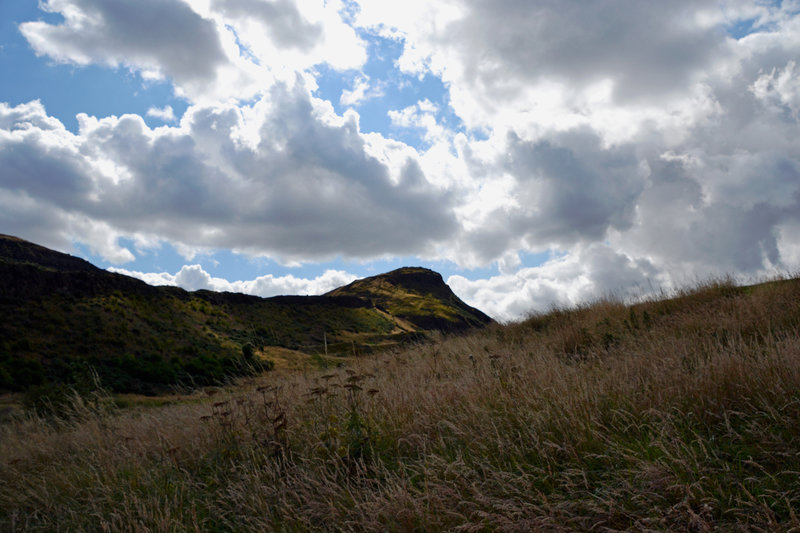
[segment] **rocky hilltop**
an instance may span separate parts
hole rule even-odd
[[[440,274],[429,269],[417,267],[404,267],[388,273],[355,281],[348,285],[329,292],[326,296],[345,297],[349,296],[368,299],[378,308],[413,325],[414,329],[431,330],[456,331],[485,326],[493,320],[479,310],[468,305],[458,298],[444,282]]]

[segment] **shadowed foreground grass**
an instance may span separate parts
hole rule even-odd
[[[611,301],[536,316],[524,322],[359,360],[331,373],[274,373],[218,392],[204,402],[154,408],[106,409],[103,402],[76,403],[73,415],[59,420],[23,419],[0,426],[0,529],[7,531],[228,531],[239,530],[468,531],[583,530],[800,531],[800,281],[792,279],[742,289],[727,282],[709,283],[670,300],[647,302],[630,307]]]

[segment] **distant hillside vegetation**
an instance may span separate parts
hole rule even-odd
[[[284,296],[264,298],[240,294],[205,291],[188,292],[176,287],[154,287],[136,279],[102,270],[83,260],[10,236],[0,236],[0,389],[20,390],[50,382],[68,382],[76,375],[84,375],[89,367],[98,372],[103,383],[114,390],[153,393],[178,383],[204,385],[234,375],[274,366],[306,364],[313,360],[323,366],[345,356],[356,356],[425,337],[431,331],[455,332],[488,325],[492,319],[460,301],[434,271],[408,268],[364,280],[323,296]]]

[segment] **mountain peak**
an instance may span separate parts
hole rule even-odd
[[[423,330],[460,331],[475,327],[482,327],[491,323],[492,319],[480,311],[468,305],[455,295],[439,273],[423,267],[403,267],[390,272],[358,280],[328,293],[329,296],[355,296],[371,300],[375,306],[409,322]]]

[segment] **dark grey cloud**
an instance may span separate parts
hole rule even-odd
[[[589,130],[578,130],[535,142],[525,142],[513,134],[509,137],[507,167],[518,183],[517,198],[521,206],[520,216],[514,223],[521,230],[530,232],[532,239],[560,243],[602,239],[609,228],[625,229],[629,226],[637,198],[645,183],[640,173],[638,156],[630,146],[603,148],[599,137]]]
[[[72,237],[65,229],[69,228],[71,218],[68,213],[46,201],[33,198],[24,193],[12,191],[2,187],[0,191],[0,225],[2,233],[21,237],[48,247],[66,252],[72,250]]]
[[[125,67],[142,75],[145,79],[167,78],[174,84],[176,94],[195,102],[252,101],[268,90],[277,79],[287,83],[314,65],[326,63],[337,69],[359,68],[366,59],[365,44],[351,27],[344,23],[331,5],[322,2],[301,4],[292,0],[211,0],[207,3],[178,0],[44,0],[40,8],[63,16],[60,22],[31,21],[20,24],[19,29],[37,54],[58,61],[82,65],[97,64],[114,67]]]
[[[191,107],[180,128],[151,131],[139,117],[130,115],[99,120],[81,117],[81,134],[76,137],[62,129],[57,135],[44,135],[36,128],[14,133],[14,126],[0,134],[0,167],[15,170],[0,174],[0,191],[33,199],[38,208],[54,207],[72,216],[107,225],[111,233],[149,235],[188,246],[230,248],[286,258],[307,260],[338,256],[365,257],[422,253],[457,232],[451,195],[430,185],[416,161],[408,160],[400,170],[400,182],[395,184],[386,165],[367,154],[355,119],[332,125],[319,117],[302,85],[292,88],[279,85],[253,109],[243,111],[233,107]],[[238,141],[236,133],[248,121],[259,127],[260,141],[256,146]],[[66,229],[53,227],[55,233]]]
[[[791,80],[796,78],[794,63],[800,42],[780,23],[773,33],[749,36],[742,45],[748,53],[742,53],[735,69],[709,76],[706,82],[718,110],[709,120],[700,120],[690,128],[682,141],[661,148],[664,158],[652,153],[647,159],[651,181],[639,199],[636,223],[620,243],[632,252],[652,257],[664,270],[699,277],[714,274],[758,275],[778,269],[796,269],[798,265],[787,263],[786,252],[781,247],[798,241],[787,229],[793,226],[800,212],[800,122],[792,107],[798,87]]]
[[[304,18],[298,10],[295,2],[288,0],[214,0],[212,3],[213,9],[228,17],[235,18],[241,18],[252,21],[256,20],[265,25],[274,41],[282,48],[294,48],[308,52],[321,41],[324,36],[323,27],[319,24],[311,23]]]
[[[67,147],[50,146],[43,150],[39,141],[41,136],[34,134],[24,136],[24,142],[0,143],[0,161],[2,161],[2,172],[0,172],[0,187],[8,191],[24,192],[32,197],[44,199],[65,207],[79,207],[91,192],[93,184],[87,173],[88,168],[74,152]]]
[[[733,142],[737,134],[729,131],[727,136],[715,128],[720,145],[706,144],[701,151],[695,148],[690,159],[665,162],[657,159],[650,161],[650,183],[638,200],[636,224],[624,234],[622,245],[632,252],[653,258],[665,270],[691,277],[724,274],[756,275],[769,269],[794,267],[785,263],[779,244],[780,228],[794,221],[800,212],[800,162],[782,150],[767,152],[747,152]]]
[[[467,167],[479,179],[504,172],[514,177],[512,195],[516,203],[494,210],[483,225],[464,233],[465,247],[487,262],[517,250],[557,250],[567,254],[542,266],[469,284],[473,304],[515,310],[518,317],[524,304],[540,307],[539,300],[564,302],[568,295],[592,295],[603,286],[610,291],[682,286],[710,276],[729,274],[751,278],[798,268],[797,222],[800,217],[800,71],[796,63],[800,48],[796,13],[774,11],[775,23],[738,42],[727,36],[722,27],[698,23],[697,10],[719,7],[707,2],[500,2],[464,1],[464,16],[449,27],[437,50],[449,50],[456,63],[442,66],[461,91],[482,96],[469,102],[477,106],[489,101],[502,114],[507,102],[521,113],[541,94],[517,96],[538,82],[557,81],[568,94],[604,77],[615,82],[614,103],[593,117],[594,109],[563,103],[561,124],[542,106],[542,124],[533,111],[527,124],[506,119],[505,127],[515,129],[494,161],[465,150]],[[616,137],[613,118],[630,128]],[[487,118],[496,112],[486,104]]]
[[[41,6],[48,11],[60,12],[66,18],[61,24],[49,24],[42,22],[28,22],[20,25],[20,30],[38,53],[58,59],[82,63],[99,62],[114,65],[126,65],[155,70],[175,80],[180,84],[208,82],[216,76],[216,68],[227,61],[215,23],[200,16],[184,2],[172,0],[143,0],[129,1],[107,0],[71,0],[67,2],[50,0]]]
[[[465,81],[499,98],[509,91],[514,92],[533,82],[555,80],[571,87],[587,85],[609,78],[615,83],[615,97],[622,102],[685,90],[696,73],[703,70],[724,48],[726,35],[721,31],[711,31],[694,22],[697,10],[714,5],[712,1],[680,0],[665,2],[643,2],[636,0],[609,0],[593,2],[577,0],[463,0],[464,16],[446,28],[443,34],[432,38],[433,46],[451,50],[463,64]]]
[[[529,141],[511,133],[493,171],[484,159],[475,163],[478,176],[504,171],[514,177],[513,196],[517,204],[497,209],[478,227],[464,234],[465,246],[484,261],[496,260],[511,251],[521,249],[569,251],[569,260],[555,260],[540,269],[523,269],[512,276],[504,275],[474,285],[472,303],[512,310],[519,316],[523,299],[497,304],[488,303],[510,285],[515,293],[543,299],[563,291],[554,301],[564,303],[567,294],[596,295],[601,288],[623,294],[686,284],[714,275],[756,276],[779,269],[797,269],[786,261],[787,246],[798,241],[791,233],[800,217],[800,158],[796,149],[800,136],[797,119],[751,90],[756,73],[749,79],[717,80],[715,90],[718,107],[732,110],[698,122],[679,143],[670,144],[650,132],[623,144],[607,144],[587,126]],[[567,269],[556,277],[550,270],[556,268]]]
[[[603,240],[610,229],[624,231],[632,225],[639,196],[646,186],[648,177],[642,169],[641,158],[632,145],[604,147],[599,136],[586,127],[534,141],[526,141],[513,132],[508,135],[505,151],[496,162],[495,172],[504,171],[514,178],[513,196],[515,204],[500,207],[478,227],[465,233],[465,238],[478,257],[486,261],[497,259],[510,249],[519,248],[546,249],[550,247],[564,248],[575,244]],[[476,171],[487,172],[481,164]]]

